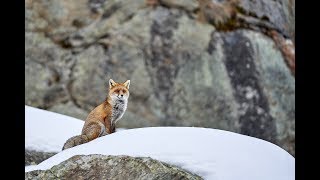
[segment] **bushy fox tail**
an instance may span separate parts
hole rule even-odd
[[[74,147],[75,146],[89,142],[89,138],[85,135],[76,135],[78,136],[74,136],[68,139],[65,143],[62,149],[63,150]]]
[[[64,150],[78,145],[86,143],[92,140],[105,135],[109,133],[106,132],[105,126],[100,122],[91,122],[87,124],[86,123],[82,131],[82,135],[80,135],[74,136],[68,139],[64,145],[62,150]]]

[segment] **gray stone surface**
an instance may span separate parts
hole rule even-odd
[[[51,157],[56,154],[58,153],[56,152],[43,152],[32,150],[27,150],[26,148],[25,153],[25,165],[34,165],[38,164],[47,159]]]
[[[78,155],[72,157],[65,161],[59,164],[54,166],[48,170],[38,170],[32,171],[25,173],[25,179],[120,179],[132,179],[151,180],[155,179],[160,180],[165,180],[169,179],[178,180],[198,180],[203,179],[196,175],[190,173],[177,167],[169,165],[165,163],[149,158],[136,158],[128,156],[116,156],[94,155]]]
[[[246,15],[249,15],[261,21],[268,22],[276,29],[284,35],[293,39],[294,39],[295,31],[295,1],[293,0],[278,0],[274,1],[264,0],[255,1],[249,0],[243,0],[239,1],[239,7],[243,8],[244,9]]]

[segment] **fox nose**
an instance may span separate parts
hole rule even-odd
[[[123,97],[123,94],[120,96]]]

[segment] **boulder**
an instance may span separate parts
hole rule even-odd
[[[93,179],[135,179],[148,180],[152,179],[163,180],[171,179],[194,180],[202,179],[201,177],[197,176],[179,168],[156,160],[146,157],[115,156],[97,155],[76,155],[51,168],[47,170],[38,170],[30,171],[25,173],[25,179]]]

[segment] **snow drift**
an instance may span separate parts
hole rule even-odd
[[[38,169],[43,170],[48,169],[75,155],[101,154],[106,155],[127,155],[135,157],[150,157],[179,167],[201,176],[206,179],[218,179],[229,180],[233,179],[254,180],[258,179],[289,180],[295,179],[295,159],[287,152],[281,148],[273,144],[263,140],[239,134],[221,130],[206,128],[184,127],[151,127],[147,128],[140,128],[120,131],[94,140],[88,143],[63,151],[35,166],[30,166],[24,170],[29,171]],[[26,148],[60,151],[65,140],[74,135],[80,134],[83,122],[74,118],[26,106]]]

